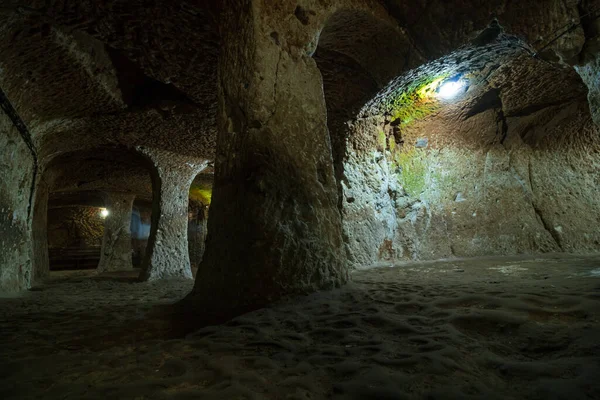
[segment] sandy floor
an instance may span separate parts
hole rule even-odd
[[[0,399],[467,399],[600,399],[600,257],[541,258],[485,259],[400,265],[356,273],[352,284],[335,291],[290,300],[237,318],[227,324],[186,333],[153,310],[182,298],[192,288],[192,282],[136,283],[126,275],[100,279],[91,277],[89,272],[58,273],[45,285],[18,297],[0,299]]]

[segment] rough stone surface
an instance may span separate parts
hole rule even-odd
[[[0,84],[34,134],[41,160],[58,152],[72,151],[110,143],[131,146],[152,145],[194,156],[213,157],[215,148],[216,58],[218,51],[218,32],[215,3],[209,1],[185,5],[182,1],[149,3],[116,0],[102,3],[92,0],[74,3],[66,1],[47,2],[34,0],[25,2],[7,0],[0,11],[0,44],[1,63]]]
[[[85,151],[63,153],[55,157],[49,162],[42,165],[43,171],[51,171],[54,178],[51,190],[51,199],[56,199],[60,196],[77,195],[79,192],[82,199],[87,195],[102,197],[104,192],[118,192],[132,194],[139,200],[150,202],[152,198],[152,184],[150,172],[151,164],[140,154],[133,150],[121,147],[107,146]]]
[[[597,191],[600,137],[588,111],[585,87],[571,68],[535,60],[509,37],[485,49],[464,49],[397,79],[364,108],[359,118],[348,126],[349,155],[344,164],[344,200],[342,209],[347,252],[350,262],[359,269],[377,262],[399,259],[426,259],[564,251],[569,252],[599,252],[600,248],[596,217],[600,212]],[[464,95],[431,108],[428,116],[407,122],[394,121],[393,99],[410,90],[411,83],[425,76],[438,76],[445,70],[452,75],[469,72],[469,85]],[[426,139],[427,147],[419,146]]]
[[[587,39],[576,68],[589,90],[588,99],[595,123],[600,127],[600,35],[600,20],[597,18],[588,18],[584,20],[584,27]]]
[[[142,155],[130,150],[114,146],[97,148],[93,151],[64,153],[56,156],[42,163],[38,174],[31,218],[31,238],[33,245],[33,257],[31,283],[44,279],[49,274],[48,251],[48,207],[50,203],[54,206],[83,205],[98,207],[104,206],[103,193],[115,190],[139,197],[143,203],[152,200],[150,170],[151,165]],[[15,270],[14,265],[7,268]]]
[[[32,285],[40,281],[47,277],[50,271],[49,264],[48,241],[48,212],[49,198],[54,179],[53,171],[44,171],[44,173],[38,175],[38,181],[36,184],[36,188],[33,209],[33,214],[31,222],[32,226],[33,257],[32,276]]]
[[[495,16],[506,31],[519,36],[538,48],[551,44],[548,48],[567,61],[571,61],[580,52],[585,40],[584,31],[580,25],[567,32],[573,21],[577,21],[581,12],[579,6],[581,2],[574,0],[541,0],[516,2],[508,0],[472,0],[468,1],[422,0],[405,1],[399,0],[385,0],[389,10],[406,28],[421,52],[427,55],[430,60],[447,54],[474,37],[490,23]],[[598,4],[597,0],[585,1],[590,9]],[[552,43],[553,39],[563,32],[567,33]]]
[[[132,217],[132,208],[134,199],[134,195],[113,192],[105,194],[105,206],[109,213],[105,219],[104,232],[102,243],[101,256],[97,271],[99,273],[111,271],[122,271],[132,269],[132,247],[130,226]]]
[[[342,245],[341,219],[337,205],[338,198],[320,72],[312,56],[324,21],[337,10],[329,5],[306,4],[307,16],[288,18],[295,8],[293,4],[275,5],[270,1],[245,2],[234,2],[225,12],[226,25],[239,27],[236,32],[226,32],[222,40],[220,110],[219,121],[221,134],[215,168],[215,184],[209,219],[209,230],[206,253],[199,269],[194,292],[189,297],[190,302],[205,311],[205,318],[219,320],[230,314],[257,307],[284,295],[338,286],[348,281],[348,275]],[[224,300],[218,305],[212,299],[218,295]]]
[[[112,280],[85,272],[53,273],[53,278],[34,291],[10,298],[0,298],[0,347],[0,391],[3,399],[212,399],[333,399],[398,399],[579,400],[600,398],[599,300],[600,257],[557,255],[551,257],[527,256],[408,263],[353,273],[353,283],[337,290],[295,297],[238,317],[222,325],[196,328],[197,317],[182,318],[169,307],[192,289],[192,280],[136,282],[133,274],[115,274]]]
[[[0,253],[0,292],[9,292],[22,290],[30,287],[32,275],[31,228],[28,210],[30,195],[31,181],[33,177],[33,161],[28,148],[9,118],[0,109]]]
[[[598,10],[600,7],[600,0],[587,0],[581,2],[580,6],[581,14],[585,16],[582,20],[582,26],[584,30],[586,41],[583,49],[579,57],[578,64],[576,68],[588,88],[589,92],[588,99],[590,104],[590,108],[596,125],[600,126],[600,18],[598,18]]]
[[[80,247],[101,247],[104,234],[104,220],[100,214],[100,208],[94,207],[75,206],[71,207],[65,207],[53,208],[49,207],[48,212],[48,247],[54,249]]]
[[[589,93],[588,98],[593,117],[596,125],[600,126],[600,56],[596,55],[594,59],[590,60],[583,66],[577,69],[589,89]]]
[[[22,220],[23,196],[21,186],[30,168],[30,157],[18,143],[15,160],[2,148],[3,177],[0,209],[7,208],[17,219],[2,211],[2,282],[20,289],[47,273],[46,220],[48,202],[94,202],[100,191],[126,191],[149,203],[154,189],[154,233],[147,263],[184,272],[189,262],[185,233],[187,164],[216,163],[214,199],[206,253],[192,299],[201,308],[222,295],[223,316],[253,308],[284,295],[340,285],[347,281],[348,256],[354,265],[395,258],[531,251],[596,251],[596,234],[583,226],[586,215],[596,213],[597,130],[589,125],[590,114],[598,122],[598,0],[465,0],[304,0],[300,2],[267,0],[189,1],[5,0],[0,7],[0,85],[31,132],[40,167],[31,215]],[[456,51],[466,43],[479,43],[484,30],[495,16],[505,32],[520,36],[538,56],[538,62],[495,66],[474,73],[490,73],[490,81],[472,87],[465,101],[435,110],[406,128],[391,124],[385,109],[356,120],[357,111],[396,76]],[[173,164],[157,163],[154,188],[142,162],[118,167],[119,155],[134,159],[130,149],[148,147],[173,156]],[[575,65],[586,87],[564,66]],[[348,252],[349,236],[363,252]],[[400,160],[389,147],[393,144],[404,149]],[[14,131],[8,131],[0,143],[10,145]],[[347,129],[362,133],[348,142]],[[31,245],[33,241],[33,267],[27,267]],[[510,78],[502,81],[497,69]],[[361,207],[370,195],[373,203]]]
[[[206,168],[207,164],[202,162],[193,163],[175,154],[149,148],[140,148],[139,151],[145,154],[156,165],[153,171],[153,197],[152,224],[148,246],[140,275],[141,280],[151,280],[180,277],[192,279],[192,274],[188,249],[188,213],[189,191],[191,183],[199,172]]]

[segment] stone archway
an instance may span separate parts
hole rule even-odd
[[[371,147],[371,141],[359,135],[347,122],[355,120],[360,110],[396,76],[425,61],[407,33],[397,26],[359,10],[342,10],[336,12],[327,19],[319,37],[318,48],[313,56],[322,75],[324,95],[327,107],[327,124],[331,139],[332,153],[338,192],[338,205],[342,218],[346,256],[353,267],[371,264],[374,260],[365,255],[382,246],[369,238],[375,225],[379,236],[385,237],[390,235],[394,228],[385,218],[376,219],[375,214],[368,216],[364,214],[362,202],[358,208],[355,195],[349,193],[353,186],[359,186],[369,193],[381,191],[381,199],[387,194],[382,172],[371,185],[362,183],[361,164],[373,164],[364,168],[377,167],[377,160],[362,160],[362,155]]]
[[[135,152],[123,147],[98,147],[90,149],[63,153],[45,162],[41,170],[36,187],[32,221],[33,243],[33,283],[47,276],[50,271],[48,245],[48,223],[49,203],[54,210],[66,207],[81,207],[106,208],[108,213],[104,221],[104,237],[99,255],[96,260],[99,264],[98,272],[132,269],[130,225],[133,200],[137,199],[148,202],[152,200],[152,185],[149,166],[144,158]],[[85,257],[94,257],[86,252]],[[64,249],[68,252],[75,249]]]

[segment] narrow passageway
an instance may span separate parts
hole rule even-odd
[[[147,218],[151,213],[152,191],[150,168],[138,154],[122,147],[104,146],[88,150],[65,153],[55,157],[44,166],[34,208],[33,229],[36,233],[34,244],[36,254],[33,267],[38,280],[47,276],[49,271],[63,269],[94,269],[100,274],[109,271],[128,271],[134,268],[133,257],[139,258],[141,253],[145,253],[149,233],[143,231],[142,214]],[[141,266],[137,259],[136,268]]]

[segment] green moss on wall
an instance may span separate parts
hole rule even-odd
[[[379,130],[378,133],[378,140],[377,142],[378,150],[383,151],[385,150],[387,146],[386,142],[387,136],[386,138],[386,134],[383,130]]]
[[[407,125],[414,121],[422,118],[436,111],[439,107],[439,102],[436,98],[435,93],[439,86],[448,77],[445,75],[433,77],[425,77],[413,83],[391,101],[388,107],[393,120],[400,120],[400,124]]]
[[[399,167],[400,171],[398,175],[398,179],[400,184],[409,195],[413,197],[418,197],[425,189],[427,166],[424,152],[416,149],[402,152],[397,152],[394,156],[394,163]]]
[[[436,76],[427,76],[413,82],[407,86],[388,103],[387,109],[392,121],[397,121],[401,126],[405,126],[416,120],[421,119],[438,110],[440,106],[436,93],[440,86],[449,76],[444,74]],[[428,164],[426,158],[427,151],[414,148],[409,150],[397,143],[394,135],[386,136],[384,130],[378,130],[378,141],[380,145],[384,139],[388,142],[382,147],[387,148],[391,155],[390,167],[398,176],[398,183],[403,187],[407,194],[413,197],[419,197],[426,189],[426,175],[428,171]]]
[[[390,136],[388,143],[388,148],[391,154],[395,154],[396,151],[398,146],[397,145],[394,136]]]
[[[208,206],[211,202],[212,194],[212,188],[210,187],[196,186],[192,186],[189,191],[189,197],[190,199]]]

